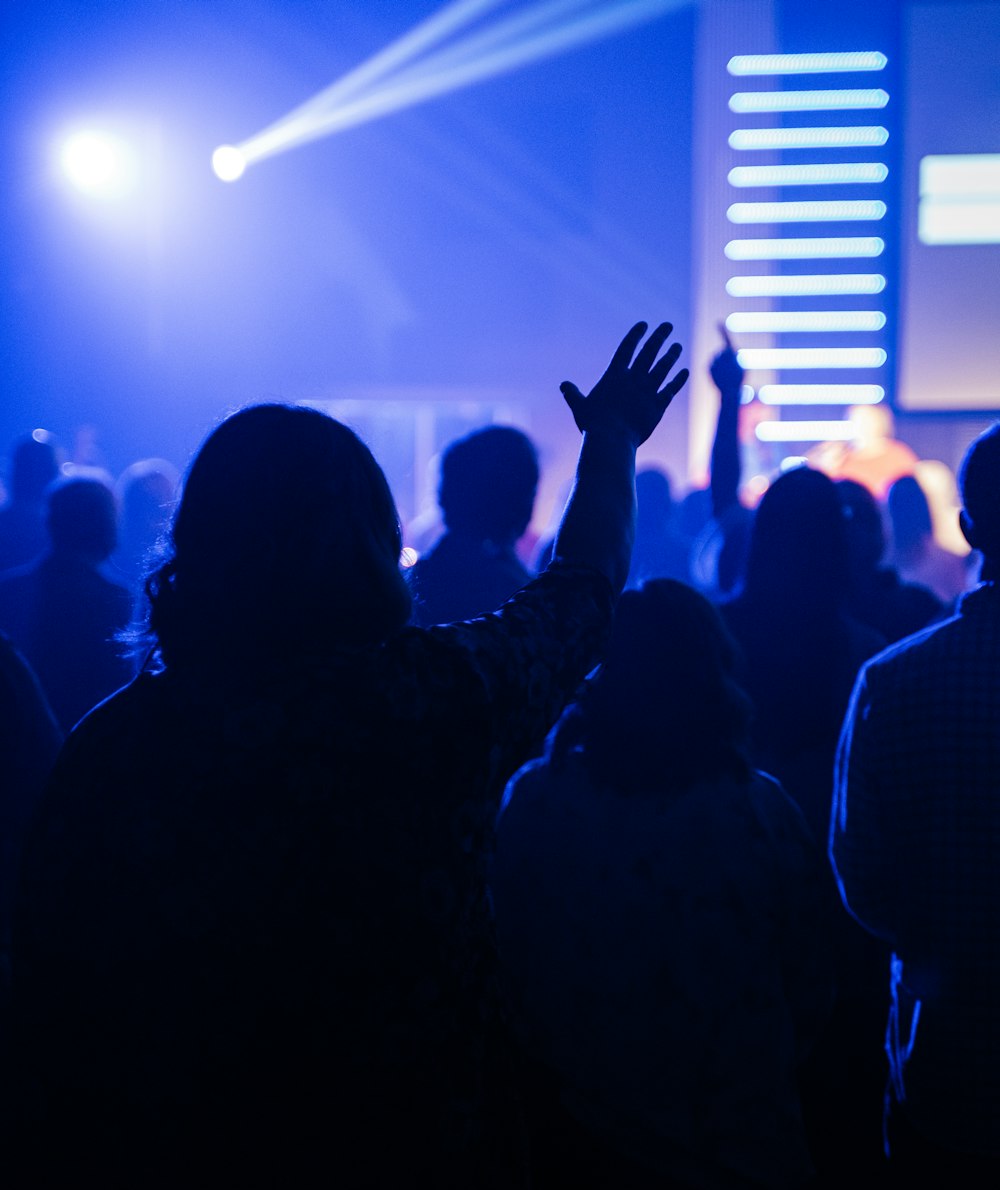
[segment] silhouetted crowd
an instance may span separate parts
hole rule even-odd
[[[259,403],[225,417],[207,437],[183,477],[166,459],[139,459],[120,476],[64,462],[51,435],[39,430],[10,445],[0,525],[0,1163],[10,1187],[426,1187],[471,1190],[832,1190],[843,1186],[996,1185],[1000,1166],[1000,422],[970,443],[955,481],[957,532],[943,545],[929,489],[909,448],[812,456],[769,475],[764,493],[747,489],[738,434],[743,373],[729,340],[709,366],[720,402],[707,485],[680,492],[661,466],[636,467],[636,455],[688,378],[669,324],[631,328],[587,396],[569,381],[561,392],[581,438],[576,476],[555,534],[530,537],[541,470],[535,443],[519,428],[490,424],[446,445],[439,462],[438,536],[404,567],[408,538],[381,467],[353,430],[311,407]]]

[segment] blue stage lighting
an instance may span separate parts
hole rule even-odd
[[[829,237],[742,239],[730,241],[725,247],[725,255],[731,260],[766,260],[853,257],[873,257],[881,255],[885,246],[882,238],[858,236],[854,237]]]
[[[879,147],[887,142],[889,134],[884,126],[851,126],[735,129],[729,136],[729,146],[737,150],[763,150],[854,147]]]
[[[73,134],[63,143],[60,154],[62,168],[70,182],[79,190],[100,197],[116,197],[127,191],[134,181],[134,168],[127,148],[119,139],[107,133],[94,130],[87,130]]]
[[[758,395],[762,403],[775,406],[788,405],[814,405],[825,404],[848,405],[877,404],[885,398],[885,391],[883,386],[872,384],[766,384],[760,387]]]
[[[787,54],[741,55],[731,57],[727,68],[730,74],[736,76],[760,75],[765,76],[816,73],[842,73],[883,70],[888,62],[884,53],[866,51]]]
[[[733,297],[802,296],[873,294],[883,292],[886,283],[884,275],[871,273],[768,275],[750,275],[730,278],[726,284],[726,291]]]
[[[868,310],[831,310],[827,311],[780,311],[736,312],[729,315],[726,320],[726,328],[733,333],[779,333],[874,332],[883,329],[886,323],[886,315],[880,311]]]
[[[737,359],[742,367],[752,370],[875,368],[883,366],[887,358],[886,352],[880,348],[751,348],[738,350]]]
[[[885,216],[887,208],[885,202],[874,200],[812,200],[790,202],[742,202],[732,204],[727,211],[727,217],[731,223],[835,222],[880,220]]]
[[[731,186],[743,188],[753,187],[860,184],[881,183],[888,175],[888,167],[882,163],[855,162],[838,164],[810,164],[759,166],[737,166],[729,171],[728,179]]]

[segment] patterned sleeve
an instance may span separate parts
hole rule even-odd
[[[493,749],[490,770],[505,777],[526,759],[540,752],[545,736],[586,675],[600,662],[607,643],[615,600],[611,584],[601,572],[555,563],[514,595],[498,611],[482,617],[427,630],[438,640],[461,648],[470,659],[486,692]]]
[[[879,742],[887,728],[878,726],[878,702],[871,692],[876,673],[871,666],[864,666],[855,684],[841,734],[835,764],[833,804],[829,840],[829,854],[843,902],[849,911],[871,932],[892,943],[893,937],[889,923],[893,918],[891,898],[892,865],[890,851],[892,825],[884,780],[880,780]]]

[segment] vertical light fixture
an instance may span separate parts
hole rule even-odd
[[[728,138],[734,161],[727,179],[734,195],[726,213],[734,233],[724,252],[741,269],[727,283],[727,292],[740,303],[726,318],[727,329],[740,337],[743,366],[767,369],[775,379],[759,385],[758,398],[773,406],[793,406],[804,416],[777,429],[773,422],[758,426],[758,435],[805,443],[842,437],[847,423],[830,417],[850,405],[876,403],[885,397],[887,303],[885,274],[878,269],[885,244],[879,228],[892,213],[886,199],[888,129],[882,124],[891,96],[878,82],[888,58],[877,50],[795,54],[738,55],[726,66],[736,85],[728,104],[737,124]],[[755,334],[777,335],[776,347],[766,351],[753,346]]]

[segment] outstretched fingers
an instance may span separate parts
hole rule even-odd
[[[657,356],[673,330],[673,325],[667,321],[658,325],[642,347],[634,362],[633,367],[641,372],[650,372],[653,367]]]
[[[646,322],[642,321],[635,324],[627,333],[614,353],[608,368],[609,372],[619,369],[626,369],[630,366],[634,354],[648,327]]]
[[[657,391],[665,380],[680,356],[682,348],[680,343],[674,342],[669,348],[662,358],[653,365],[649,372],[651,381],[655,383]]]
[[[685,368],[680,371],[663,388],[659,388],[657,395],[668,405],[684,385],[689,377],[689,371]]]

